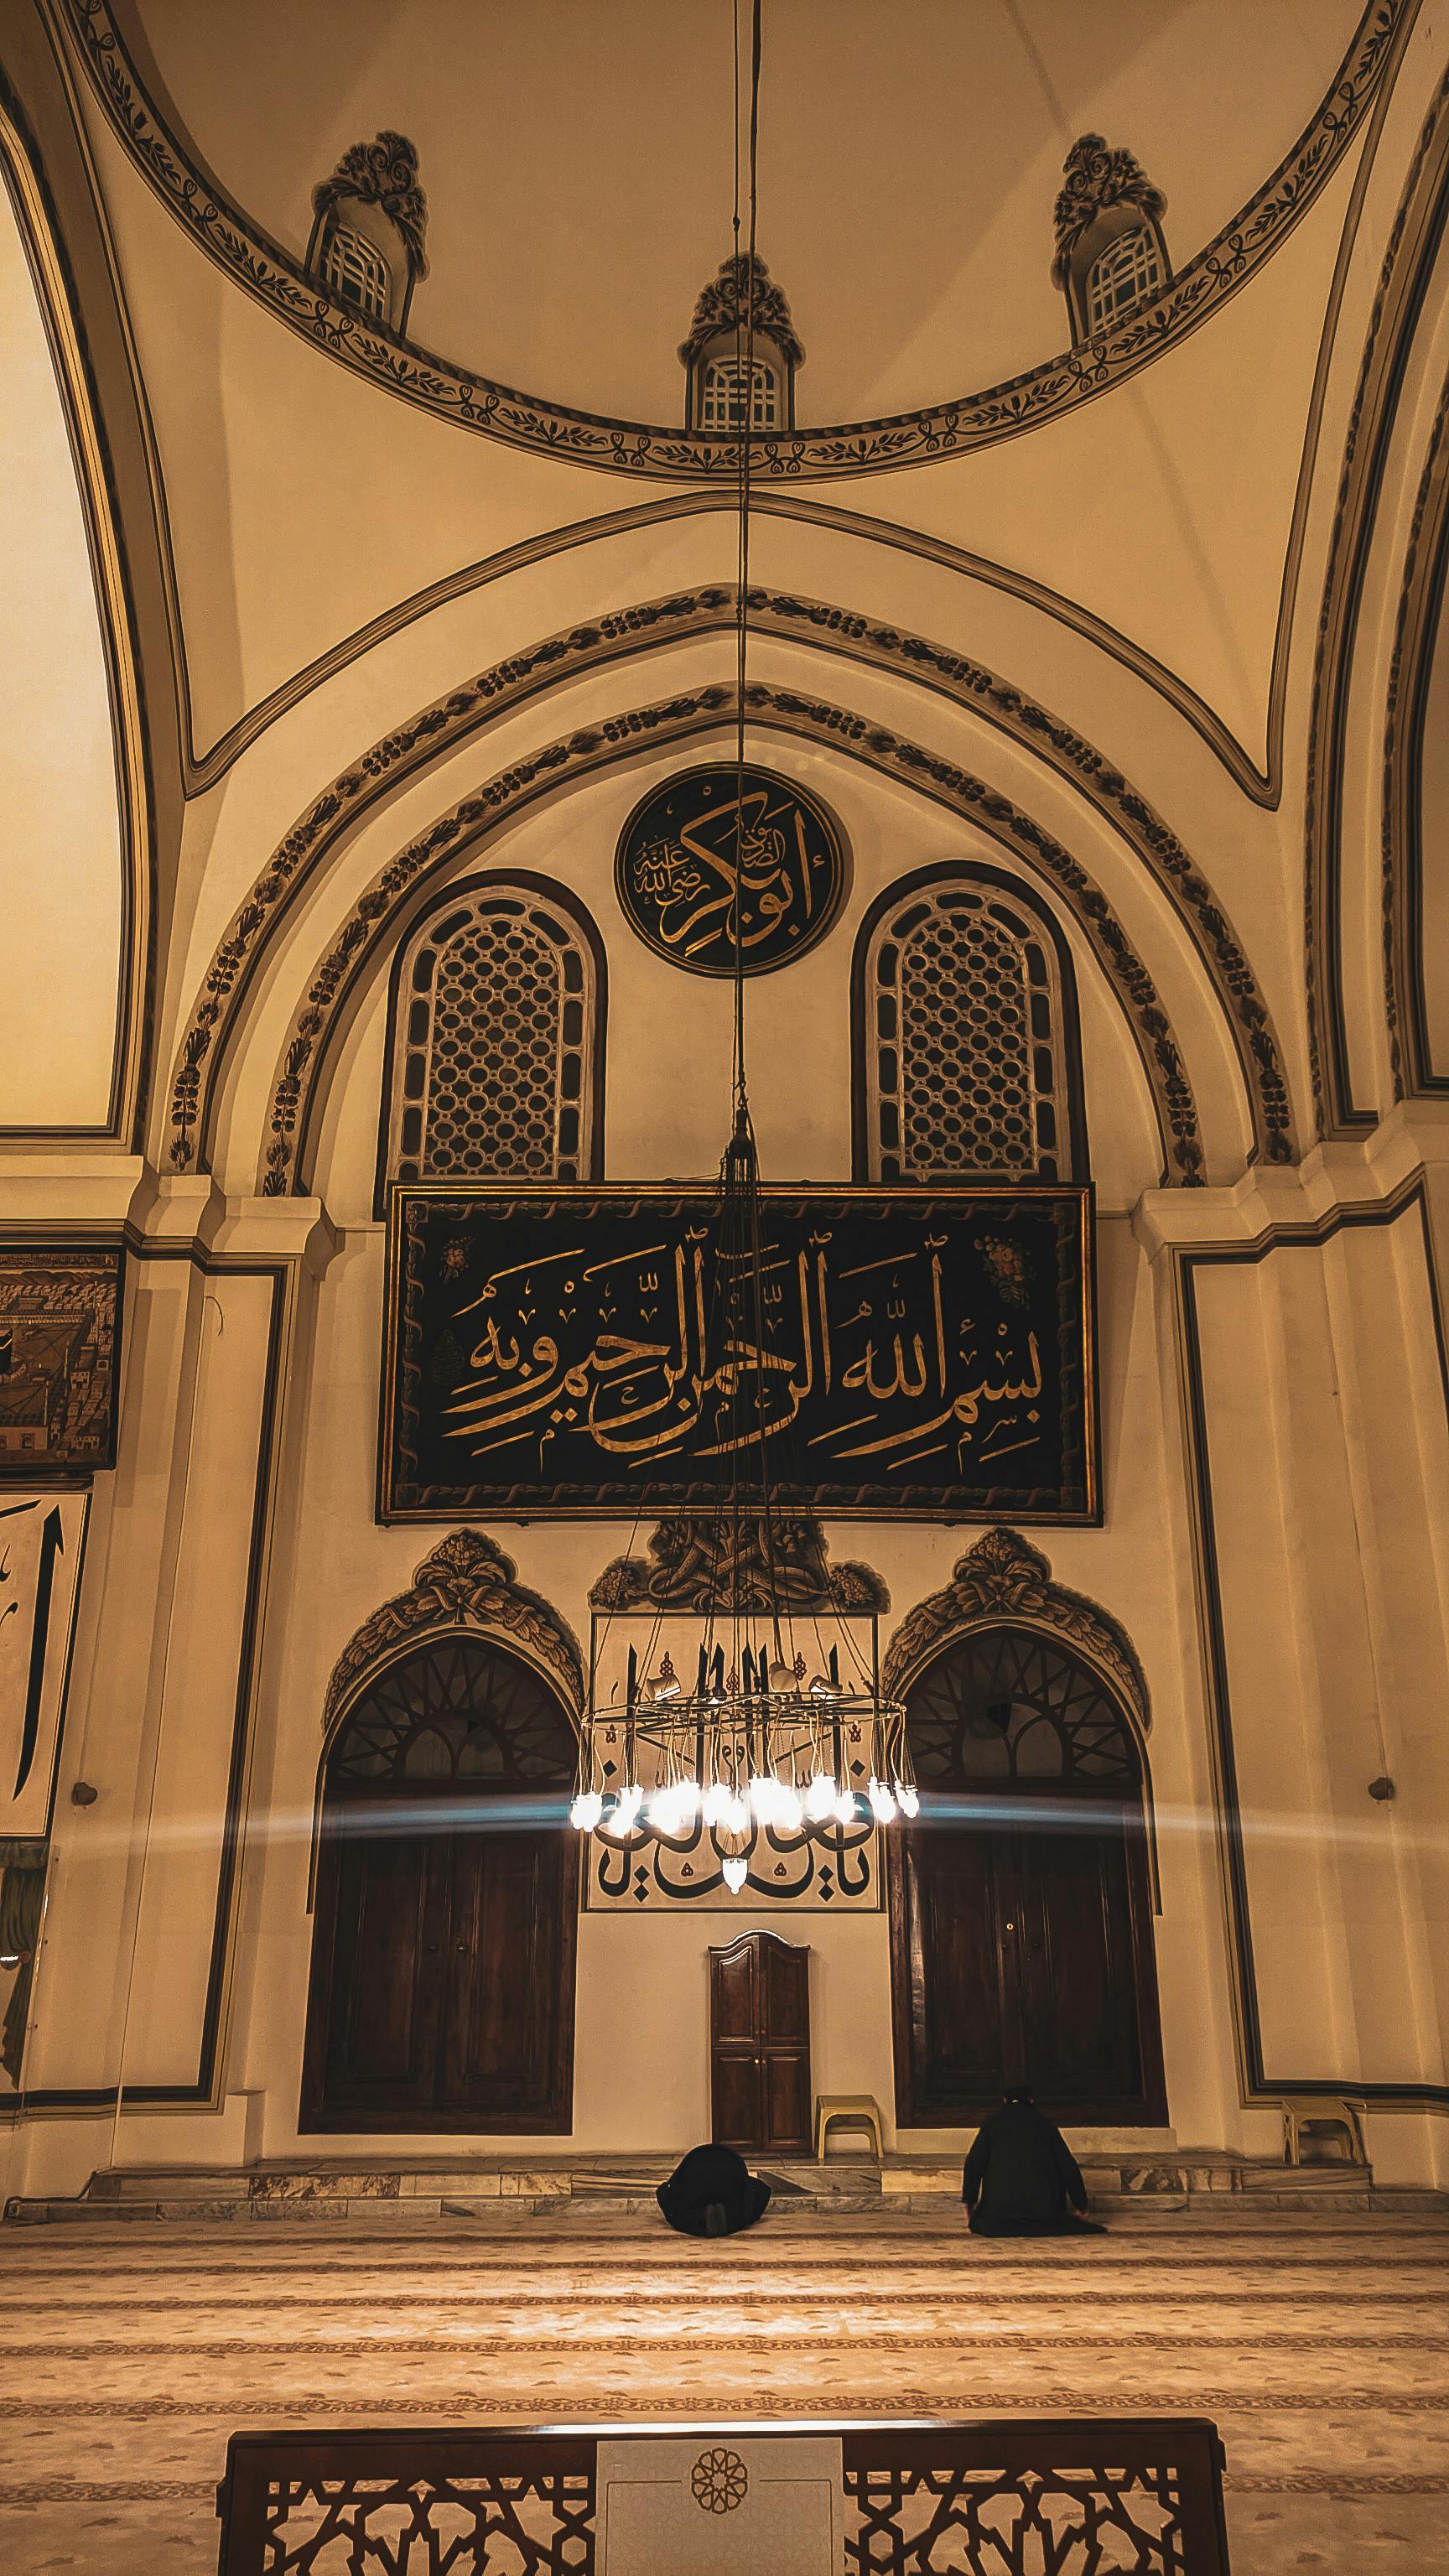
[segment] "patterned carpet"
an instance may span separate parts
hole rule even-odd
[[[774,2213],[754,2235],[717,2250],[672,2237],[646,2220],[592,2215],[406,2228],[395,2208],[378,2222],[59,2225],[0,2236],[0,2562],[11,2576],[74,2568],[125,2576],[215,2568],[214,2490],[229,2430],[246,2426],[415,2421],[575,2422],[1178,2410],[1212,2415],[1227,2444],[1234,2576],[1277,2576],[1295,2567],[1363,2576],[1449,2564],[1448,2222],[1429,2218],[1191,2220],[1136,2213],[1095,2244],[975,2245],[955,2223],[910,2216],[867,2222]]]

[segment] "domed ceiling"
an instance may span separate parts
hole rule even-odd
[[[283,253],[300,260],[312,226],[312,191],[350,145],[389,127],[413,139],[428,200],[428,275],[414,297],[408,336],[462,368],[586,412],[664,425],[682,420],[681,342],[698,292],[732,246],[732,18],[729,0],[284,0],[211,11],[190,0],[125,0],[115,23],[157,110],[186,149]],[[1064,299],[1051,280],[1054,203],[1068,146],[1086,131],[1131,149],[1168,201],[1163,232],[1179,272],[1255,198],[1319,112],[1364,15],[1354,0],[974,0],[765,0],[759,247],[789,301],[807,356],[796,386],[801,425],[852,422],[941,403],[1042,366],[1069,338]]]

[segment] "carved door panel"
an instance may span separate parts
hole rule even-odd
[[[451,1842],[451,1895],[438,2107],[448,2125],[470,2116],[474,2126],[555,2127],[557,2120],[565,1978],[572,1988],[572,1960],[564,1961],[562,1882],[569,1851],[557,1825],[538,1833],[510,1830],[456,1835]]]
[[[1139,1896],[1145,1905],[1146,1889],[1133,1890],[1128,1836],[1124,1830],[1074,1831],[1065,1817],[1062,1829],[1016,1836],[1018,1871],[1015,1942],[1020,2011],[1020,2080],[1032,2083],[1045,2109],[1068,2112],[1084,2101],[1099,2107],[1102,2116],[1139,2110],[1145,2101],[1134,1917]]]
[[[442,1946],[447,1931],[448,1889],[434,1835],[368,1830],[375,1820],[365,1808],[352,1811],[324,1846],[319,1870],[318,1923],[309,2018],[308,2089],[327,2105],[330,2126],[367,2128],[412,2128],[432,2106],[436,2085]]]
[[[923,1821],[905,1835],[896,1873],[907,1986],[904,2058],[898,2070],[902,2117],[921,2125],[975,2122],[1012,2084],[1029,2084],[1043,2110],[1065,2121],[1161,2119],[1161,2075],[1144,1851],[1135,1818],[1079,1826],[1065,1800],[1047,1825],[1031,1828],[951,1829]]]
[[[812,2103],[809,2044],[808,1951],[768,1933],[752,1933],[711,1954],[712,2132],[715,2141],[745,2152],[809,2153]]]

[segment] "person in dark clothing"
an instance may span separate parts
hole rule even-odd
[[[733,2149],[709,2143],[690,2150],[655,2196],[666,2221],[677,2231],[700,2237],[724,2237],[750,2226],[761,2217],[771,2198],[769,2183],[751,2175],[743,2159]]]
[[[1107,2231],[1086,2217],[1087,2196],[1080,2168],[1055,2124],[1035,2106],[1031,2093],[1023,2088],[1008,2092],[1001,2108],[984,2119],[964,2165],[962,2195],[972,2232],[987,2235],[1026,2235],[1101,2234]]]

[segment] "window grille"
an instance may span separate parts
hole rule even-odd
[[[1051,1639],[1033,1632],[1003,1628],[975,1633],[947,1646],[908,1694],[907,1726],[917,1780],[922,1790],[1012,1785],[1131,1794],[1141,1786],[1141,1760],[1131,1728],[1114,1698],[1077,1657]]]
[[[329,229],[323,253],[323,280],[334,295],[357,306],[380,322],[388,320],[391,280],[389,265],[374,245],[348,226],[335,223]]]
[[[382,1670],[349,1712],[329,1754],[327,1774],[330,1791],[367,1788],[389,1781],[469,1782],[481,1788],[505,1789],[571,1782],[576,1766],[577,1738],[554,1693],[528,1665],[481,1639],[448,1634],[408,1654]]]
[[[592,946],[560,904],[522,887],[491,884],[454,896],[416,930],[401,960],[395,1009],[390,1092],[388,1171],[403,1181],[493,1176],[576,1181],[591,1175],[595,1110],[594,1058],[598,978]]]
[[[1155,236],[1147,226],[1137,226],[1114,239],[1097,257],[1087,273],[1085,299],[1087,332],[1090,336],[1106,331],[1127,312],[1160,289],[1166,280]]]
[[[723,356],[709,362],[704,371],[701,404],[701,426],[705,431],[717,433],[736,432],[745,425],[743,417],[747,362],[743,356]],[[754,431],[771,430],[778,426],[779,404],[777,377],[767,361],[757,358],[748,364],[752,390],[749,426]]]
[[[1067,1099],[1061,977],[1055,945],[1035,918],[991,884],[960,878],[924,886],[887,911],[871,937],[866,959],[864,1023],[868,1177],[879,1182],[1012,1178],[1048,1181],[1072,1178],[1070,1103]]]

